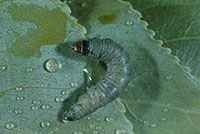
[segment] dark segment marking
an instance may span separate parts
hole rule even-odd
[[[74,44],[73,47],[75,52],[92,57],[106,64],[107,68],[107,72],[103,78],[99,81],[98,81],[96,85],[91,86],[87,91],[87,93],[80,96],[78,100],[69,110],[64,113],[64,120],[72,121],[77,120],[78,120],[97,110],[97,109],[106,105],[110,102],[116,99],[125,88],[127,85],[130,79],[131,75],[131,70],[129,57],[128,55],[121,46],[112,40],[110,39],[106,39],[92,38],[94,39],[80,41]]]

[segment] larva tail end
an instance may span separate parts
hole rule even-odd
[[[73,117],[75,114],[75,112],[71,111],[67,112],[67,111],[64,113],[63,122],[70,121],[72,121],[77,120]]]

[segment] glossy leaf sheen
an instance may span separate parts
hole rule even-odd
[[[192,76],[193,75],[199,79],[200,77],[200,44],[199,46],[200,38],[199,34],[200,28],[200,2],[197,0],[181,0],[177,1],[161,0],[150,0],[146,1],[136,0],[125,0],[130,1],[133,5],[133,7],[140,11],[143,15],[143,19],[148,22],[150,29],[154,30],[156,34],[155,37],[157,39],[163,40],[163,46],[168,47],[172,50],[172,54],[178,56],[180,60],[180,64],[190,67]]]

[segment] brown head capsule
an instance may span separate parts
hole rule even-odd
[[[77,42],[71,47],[75,50],[74,51],[83,55],[87,55],[89,52],[89,41],[85,40]]]
[[[82,55],[86,55],[93,58],[105,63],[107,67],[107,72],[103,78],[96,83],[96,85],[92,85],[87,91],[87,93],[80,96],[77,101],[69,110],[64,113],[64,121],[66,120],[71,121],[78,120],[97,110],[97,109],[106,105],[110,102],[117,98],[127,85],[130,79],[131,73],[130,60],[128,55],[120,45],[114,41],[110,39],[105,39],[93,38],[88,41],[86,40],[80,41],[75,43],[73,46],[74,51],[81,54]]]

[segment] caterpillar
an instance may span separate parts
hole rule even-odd
[[[93,38],[88,40],[84,40],[77,42],[72,46],[75,52],[80,54],[84,56],[89,56],[97,60],[106,64],[107,68],[106,73],[103,78],[96,83],[96,85],[91,86],[87,91],[87,93],[82,95],[79,97],[77,102],[71,106],[69,110],[64,113],[64,121],[68,120],[69,121],[79,120],[80,119],[95,111],[99,108],[106,105],[107,104],[117,98],[127,85],[129,81],[131,74],[130,60],[128,55],[121,46],[111,39],[107,38],[105,39]]]

